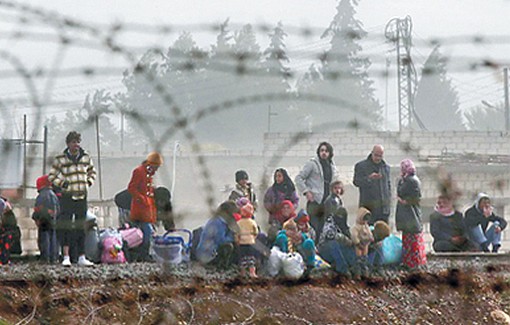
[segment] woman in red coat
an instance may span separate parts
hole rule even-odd
[[[154,196],[153,177],[158,169],[163,163],[162,156],[157,152],[151,152],[143,163],[133,170],[132,176],[128,186],[128,191],[132,196],[130,216],[130,220],[136,223],[143,233],[143,242],[139,250],[139,260],[149,260],[149,254],[150,240],[153,230],[153,225],[156,221],[157,213]]]

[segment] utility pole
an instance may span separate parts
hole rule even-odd
[[[397,58],[398,101],[399,123],[399,131],[412,128],[412,121],[415,116],[416,121],[421,128],[425,129],[421,122],[417,117],[414,108],[414,99],[416,91],[417,80],[416,71],[411,57],[412,37],[412,21],[410,16],[406,16],[404,19],[396,18],[391,19],[387,24],[385,30],[385,35],[388,40],[395,43]]]
[[[103,199],[102,178],[101,161],[100,141],[99,122],[99,116],[97,113],[95,117],[96,136],[96,140],[98,159],[98,169],[99,197],[102,202]]]
[[[504,68],[503,73],[504,71],[504,87],[505,107],[505,128],[506,132],[510,132],[510,111],[509,94],[508,73],[508,68]]]
[[[120,149],[122,153],[124,150],[124,113],[125,112],[121,111],[121,115],[120,126],[121,130],[120,141]]]

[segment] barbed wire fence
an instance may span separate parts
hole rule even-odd
[[[210,212],[214,211],[217,204],[211,170],[193,128],[194,124],[222,111],[233,111],[245,105],[300,101],[311,103],[321,103],[346,110],[355,111],[361,108],[350,100],[310,93],[300,93],[298,100],[293,93],[284,92],[268,93],[238,97],[234,95],[232,99],[198,108],[192,115],[186,115],[173,96],[175,89],[170,89],[158,79],[155,72],[140,64],[140,53],[150,51],[157,55],[165,55],[166,46],[140,47],[123,45],[120,40],[126,33],[171,35],[182,31],[218,33],[219,24],[155,25],[114,23],[105,25],[87,23],[38,8],[9,1],[0,1],[0,15],[3,20],[18,23],[18,28],[10,33],[2,33],[0,39],[21,40],[37,43],[53,43],[58,47],[50,67],[32,70],[24,65],[23,61],[7,49],[0,50],[0,58],[13,68],[0,72],[0,80],[19,78],[23,81],[26,89],[13,98],[0,98],[0,107],[6,112],[12,111],[16,104],[32,107],[32,129],[37,130],[43,123],[43,118],[57,109],[49,110],[52,106],[69,104],[69,101],[52,101],[57,78],[97,76],[120,76],[125,70],[132,70],[134,74],[143,78],[165,105],[168,115],[152,115],[122,107],[115,107],[117,113],[131,118],[144,132],[143,136],[146,142],[152,144],[154,150],[162,150],[177,133],[182,134],[195,158],[206,199],[205,200]],[[235,76],[295,78],[299,75],[297,71],[269,72],[249,67],[250,63],[257,58],[257,53],[223,53],[224,60],[210,63],[207,69]],[[126,60],[126,66],[107,67],[101,66],[85,66],[64,68],[60,65],[70,48],[95,49]],[[438,37],[422,40],[422,46],[485,45],[510,45],[510,35],[466,35],[451,37]],[[465,55],[449,58],[449,72],[494,72],[510,63],[503,60]],[[312,44],[289,51],[301,60],[318,63],[345,57],[346,53],[324,53],[324,44]],[[290,149],[310,137],[310,133],[297,132],[268,161],[264,168],[276,166]],[[207,59],[207,51],[195,50],[190,57],[174,54],[177,59],[187,59],[177,69],[181,71],[193,71],[197,65]],[[323,28],[285,26],[286,32],[303,38],[307,43],[322,34]],[[371,44],[367,49],[377,50],[386,43],[381,27],[380,33],[370,32],[363,39]],[[371,130],[371,120],[352,120],[344,122],[343,128],[353,130]],[[333,70],[321,77],[332,82],[354,77],[343,70]],[[418,158],[420,148],[411,147],[408,142],[395,137],[395,141],[407,155]],[[387,77],[395,76],[393,72],[374,64],[369,71],[370,76]],[[333,131],[339,128],[339,124],[325,123],[316,126],[324,132]],[[257,32],[268,34],[274,26],[260,24],[252,26]],[[269,170],[265,169],[259,183],[261,188],[268,188]],[[375,63],[385,62],[386,52],[369,55]],[[168,125],[159,136],[150,128],[153,123]],[[96,116],[105,112],[98,112],[88,117],[83,129],[93,126]],[[345,38],[359,39],[360,35],[354,32],[347,32]],[[43,79],[47,80],[40,92],[35,84]],[[36,155],[34,147],[30,147],[29,159]],[[166,181],[172,177],[167,173],[162,176]],[[30,31],[31,26],[44,31]],[[232,24],[231,29],[240,28],[240,25]],[[32,158],[27,164],[33,167],[34,162]],[[423,72],[433,74],[438,72],[428,70]],[[430,169],[430,173],[438,174],[434,169]],[[77,105],[82,101],[70,102]]]

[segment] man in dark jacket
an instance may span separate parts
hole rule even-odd
[[[359,188],[359,207],[365,207],[372,212],[372,218],[369,222],[372,226],[376,221],[381,220],[388,223],[390,211],[391,197],[390,168],[383,159],[384,149],[382,145],[375,145],[372,151],[366,159],[359,162],[355,165],[353,184]]]
[[[465,211],[465,222],[472,240],[480,245],[480,249],[485,252],[490,252],[489,247],[492,243],[492,252],[497,253],[501,245],[501,232],[506,228],[507,222],[501,217],[495,215],[492,208],[490,198],[486,193],[479,193],[475,202],[474,205]],[[490,221],[492,225],[488,227]]]

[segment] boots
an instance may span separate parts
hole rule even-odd
[[[500,244],[495,244],[495,245],[493,244],[492,248],[492,252],[494,253],[498,253],[498,251],[501,246]]]

